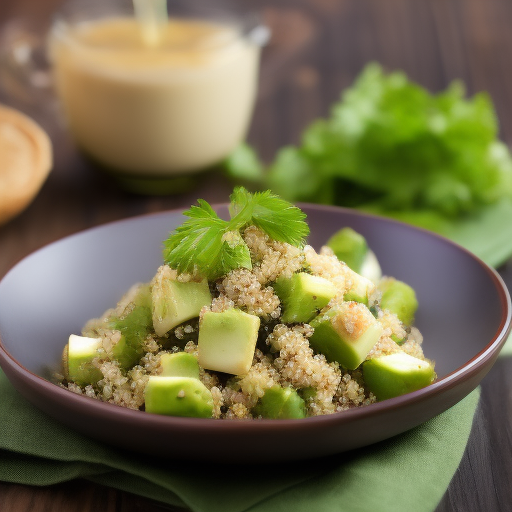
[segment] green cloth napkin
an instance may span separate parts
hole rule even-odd
[[[85,437],[65,427],[39,411],[19,395],[0,370],[0,480],[33,485],[48,485],[77,478],[82,478],[177,506],[187,507],[196,512],[307,512],[311,510],[345,512],[389,511],[398,512],[432,512],[442,497],[461,460],[468,439],[479,397],[479,388],[452,408],[411,431],[374,445],[350,452],[318,460],[287,464],[267,464],[260,466],[227,466],[208,464],[204,467],[165,460],[156,460],[110,447]]]
[[[508,338],[501,351],[499,357],[511,356],[512,354],[512,333],[511,333]]]
[[[452,240],[476,255],[489,265],[497,268],[511,257],[512,253],[512,201],[508,197],[496,203],[488,205],[473,213],[452,220],[444,219],[433,223],[428,213],[412,211],[389,212],[377,210],[368,207],[360,209],[379,215],[389,216],[398,220],[431,230]]]

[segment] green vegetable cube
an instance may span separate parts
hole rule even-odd
[[[283,306],[283,310],[282,320],[284,323],[307,322],[317,315],[319,310],[326,306],[331,299],[336,295],[336,289],[334,285],[326,279],[306,273],[300,272],[292,275],[291,278],[281,277],[277,279],[274,285],[274,290],[280,299]]]
[[[356,301],[368,305],[368,300],[369,296],[375,288],[375,283],[351,270],[347,275],[348,277],[347,281],[349,285],[348,289],[344,295],[344,301]]]
[[[306,414],[305,402],[299,395],[296,390],[289,387],[284,388],[276,385],[266,390],[265,393],[253,410],[254,414],[267,419],[297,419],[304,418]]]
[[[237,309],[230,309],[222,312],[215,312],[207,311],[200,320],[198,343],[198,362],[203,368],[236,375],[242,375],[248,372],[252,364],[260,323],[260,318]]]
[[[384,278],[379,282],[378,287],[382,292],[382,297],[380,303],[381,308],[396,314],[400,321],[409,327],[414,321],[414,317],[418,306],[418,302],[413,288],[401,281],[391,278]]]
[[[143,343],[152,329],[151,295],[150,288],[148,284],[139,285],[131,302],[132,309],[127,315],[121,318],[113,317],[109,318],[109,325],[112,329],[119,330],[122,335],[118,342],[113,346],[112,353],[112,359],[116,360],[122,370],[128,370],[136,364],[144,354],[144,350]]]
[[[160,267],[152,283],[152,311],[153,323],[155,331],[158,336],[163,336],[171,329],[186,321],[198,316],[203,306],[207,306],[211,304],[212,298],[209,289],[208,283],[205,279],[200,282],[191,281],[187,282],[181,282],[177,280],[175,271],[164,265]]]
[[[195,356],[186,352],[180,352],[176,353],[165,353],[160,356],[160,365],[162,369],[160,376],[165,376],[188,377],[199,379],[199,365]]]
[[[368,252],[368,246],[365,238],[350,227],[344,227],[329,238],[326,245],[330,247],[339,260],[343,261],[353,270],[358,273],[359,273]]]
[[[363,375],[364,381],[369,390],[380,400],[396,397],[422,388],[430,384],[436,377],[434,370],[433,365],[426,361],[414,357],[400,352],[365,361],[363,365]]]
[[[63,354],[63,361],[64,373],[67,379],[81,386],[92,385],[96,384],[103,376],[102,372],[93,364],[93,360],[100,356],[98,351],[102,346],[102,342],[100,338],[94,338],[79,336],[73,334],[69,336],[68,343],[65,348]]]
[[[112,347],[112,359],[117,361],[121,369],[126,371],[135,365],[138,360],[142,357],[143,353],[142,344],[135,344],[127,343],[126,337],[122,335],[118,342]]]
[[[196,417],[207,418],[212,417],[213,409],[213,401],[211,393],[199,379],[189,377],[155,376],[150,376],[145,389],[145,408],[146,412],[173,416]]]
[[[329,361],[337,361],[344,367],[348,369],[356,369],[365,359],[372,348],[377,342],[382,334],[382,326],[373,316],[367,307],[357,302],[345,302],[316,317],[310,324],[314,328],[314,332],[310,339],[310,346],[316,351],[324,354]]]

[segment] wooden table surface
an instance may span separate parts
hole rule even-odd
[[[273,38],[263,54],[259,95],[248,139],[268,161],[282,145],[298,142],[301,131],[313,118],[328,114],[329,106],[352,81],[366,63],[375,59],[389,69],[403,69],[413,79],[433,91],[442,90],[452,79],[463,79],[469,94],[482,90],[489,92],[495,104],[500,122],[501,139],[512,145],[512,29],[512,1],[498,0],[334,0],[238,0],[260,10],[273,32]],[[25,212],[0,229],[0,278],[20,259],[42,246],[62,237],[99,224],[140,214],[191,205],[198,196],[213,202],[226,201],[231,186],[221,175],[213,174],[199,180],[195,189],[182,195],[162,197],[133,195],[122,191],[100,174],[77,153],[67,134],[49,111],[43,94],[29,102],[0,89],[0,102],[20,107],[40,121],[52,136],[55,154],[55,166],[48,180],[35,200]],[[512,511],[512,357],[498,362],[482,382],[482,398],[468,446],[457,472],[438,508],[437,512],[460,511]],[[107,511],[164,510],[163,505],[81,480],[45,488],[0,483],[0,511]],[[60,0],[0,0],[0,29],[12,28],[14,22],[44,27]],[[499,270],[507,283],[512,286],[512,262]]]

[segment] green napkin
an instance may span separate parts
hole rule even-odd
[[[489,265],[497,267],[506,261],[512,255],[512,201],[506,199],[493,204],[466,218],[454,221],[443,235],[453,240],[478,256]]]
[[[272,464],[269,454],[269,465],[236,467],[208,464],[203,467],[196,464],[153,459],[110,447],[80,435],[43,414],[19,395],[0,370],[0,480],[33,485],[48,485],[77,478],[82,478],[198,512],[297,512],[314,510],[344,512],[388,511],[399,512],[432,512],[443,495],[462,457],[469,435],[479,396],[478,389],[452,408],[411,431],[374,445],[347,453],[312,461],[287,464]]]
[[[507,340],[500,353],[500,357],[509,356],[511,356],[512,354],[512,333]]]
[[[448,238],[469,250],[488,264],[496,268],[509,259],[512,254],[512,202],[508,197],[498,202],[484,207],[468,215],[450,220],[428,211],[397,211],[393,212],[376,207],[368,206],[359,208],[363,211],[383,216],[388,216],[395,219],[436,232],[441,235]]]

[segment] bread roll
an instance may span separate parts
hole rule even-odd
[[[16,110],[0,105],[0,225],[5,223],[25,209],[35,197],[48,176],[52,166],[52,151],[51,142],[45,131],[29,117]]]

